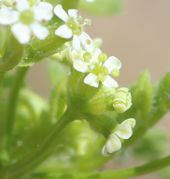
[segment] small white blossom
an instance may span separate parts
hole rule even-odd
[[[104,54],[102,52],[99,48],[95,48],[92,52],[88,52],[84,50],[86,49],[76,50],[70,50],[70,57],[72,60],[73,65],[74,69],[78,71],[83,73],[87,73],[87,74],[84,79],[84,83],[85,83],[93,87],[98,88],[100,83],[100,82],[106,87],[112,88],[116,88],[118,87],[118,83],[113,79],[113,76],[117,76],[121,67],[121,63],[120,60],[113,56],[109,57],[109,58]]]
[[[100,82],[106,87],[112,88],[116,88],[118,87],[118,83],[113,79],[114,73],[115,71],[119,71],[121,67],[121,63],[116,57],[112,56],[108,58],[107,59],[106,55],[99,52],[100,54],[99,53],[96,60],[94,56],[94,64],[91,66],[90,73],[85,77],[84,82],[89,85],[94,87],[98,87]]]
[[[74,9],[69,9],[67,13],[63,8],[62,5],[58,4],[54,9],[54,12],[57,17],[62,20],[65,24],[62,25],[56,29],[55,34],[60,37],[67,39],[69,39],[73,38],[72,43],[73,46],[75,50],[81,50],[81,47],[85,48],[85,50],[89,52],[93,51],[94,47],[92,41],[92,40],[88,34],[83,31],[83,26],[87,23],[85,22],[82,24],[81,20],[82,21],[81,17],[78,14],[78,10]]]
[[[52,18],[53,14],[52,9],[53,9],[52,5],[46,2],[42,2],[38,1],[32,5],[28,0],[14,0],[15,8],[3,6],[0,9],[0,24],[5,25],[12,25],[11,29],[13,34],[21,44],[25,44],[29,42],[32,34],[34,34],[38,39],[43,40],[49,35],[49,32],[47,28],[41,24],[44,21],[48,21]]]
[[[116,128],[113,132],[109,137],[107,141],[102,150],[102,154],[105,156],[109,156],[108,155],[121,149],[122,144],[121,144],[123,140],[129,139],[132,135],[133,134],[133,130],[131,130],[135,127],[136,123],[135,119],[131,118],[129,119],[128,119],[124,121],[116,127]]]

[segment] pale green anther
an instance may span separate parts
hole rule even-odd
[[[91,24],[91,20],[89,19],[84,19],[84,21],[83,25],[86,26],[86,25],[90,26]]]
[[[107,55],[104,53],[103,53],[98,56],[100,57],[98,57],[100,62],[104,62],[107,58]]]
[[[30,10],[27,10],[23,11],[20,15],[20,21],[25,24],[28,25],[29,25],[34,22],[34,15],[32,11]]]
[[[99,63],[100,64],[96,64],[94,70],[93,68],[92,73],[96,74],[98,76],[99,80],[101,80],[105,78],[105,77],[108,73],[108,69],[101,64]]]
[[[132,104],[131,97],[131,93],[130,93],[128,88],[121,88],[117,89],[117,90],[114,96],[113,102],[113,106],[115,110],[116,111],[120,113],[122,113],[128,110]]]

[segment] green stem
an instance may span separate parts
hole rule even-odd
[[[32,175],[35,176],[37,178],[39,177],[43,179],[43,177],[50,179],[57,179],[64,178],[64,176],[67,176],[67,178],[82,179],[98,179],[96,178],[103,179],[114,179],[112,178],[119,179],[125,179],[143,175],[156,171],[169,166],[170,164],[170,156],[168,156],[161,159],[158,159],[143,165],[137,167],[133,167],[121,169],[116,170],[112,171],[96,172],[78,173],[50,173],[52,174],[46,173],[39,173]]]
[[[67,111],[61,118],[57,123],[55,127],[51,133],[49,134],[40,147],[36,148],[35,151],[28,156],[27,156],[23,159],[17,163],[7,168],[0,176],[2,176],[5,178],[10,179],[17,178],[17,179],[27,174],[27,172],[28,172],[35,168],[47,158],[53,151],[54,147],[56,144],[56,139],[57,137],[60,133],[72,120],[73,115],[69,112]]]
[[[9,149],[11,142],[13,131],[15,120],[15,118],[17,106],[19,94],[21,88],[24,80],[25,78],[26,73],[28,69],[29,68],[19,68],[16,73],[16,77],[14,79],[13,84],[9,98],[8,103],[7,113],[6,122],[6,130],[5,137],[6,139],[5,146],[8,150]]]

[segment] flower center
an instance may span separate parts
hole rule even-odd
[[[20,17],[20,21],[25,24],[28,25],[34,22],[34,15],[32,11],[30,10],[26,10],[22,12],[21,11]]]
[[[80,25],[72,18],[70,18],[67,23],[67,24],[72,30],[73,34],[78,35],[80,35],[82,31],[82,29],[81,25]]]
[[[84,61],[86,62],[90,62],[90,61],[92,57],[92,55],[90,53],[86,52],[83,54]]]
[[[106,75],[108,74],[108,71],[106,67],[105,67],[101,64],[96,64],[94,70],[93,68],[92,73],[96,74],[97,75],[99,80],[102,81],[104,80]]]

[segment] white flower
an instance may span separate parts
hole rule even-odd
[[[114,131],[109,137],[104,146],[102,150],[102,154],[105,156],[109,156],[108,155],[121,149],[122,144],[121,144],[123,140],[129,139],[132,135],[133,133],[132,129],[135,127],[136,123],[135,119],[131,118],[129,119],[128,119],[124,121],[120,124],[118,125]]]
[[[12,25],[11,29],[13,34],[21,44],[25,44],[29,42],[32,34],[34,34],[38,39],[43,40],[49,35],[49,32],[47,28],[40,23],[44,21],[48,21],[52,18],[53,14],[52,9],[53,9],[52,5],[46,2],[42,2],[38,1],[32,5],[28,0],[14,0],[15,4],[15,9],[8,7],[3,6],[0,10],[0,24],[5,25]]]
[[[90,73],[85,77],[84,82],[85,83],[93,87],[98,87],[100,82],[106,87],[112,88],[116,88],[118,87],[118,83],[114,80],[112,76],[114,76],[114,71],[119,71],[121,67],[121,63],[116,57],[112,56],[108,58],[107,58],[105,54],[100,53],[100,50],[97,58],[96,60],[94,56],[94,64],[91,66]]]
[[[85,48],[85,50],[89,52],[93,51],[94,47],[94,45],[92,42],[92,40],[88,34],[83,31],[83,27],[85,24],[86,23],[82,24],[80,15],[79,17],[78,14],[78,10],[74,9],[69,9],[67,13],[63,8],[62,5],[58,4],[54,9],[54,12],[57,17],[62,20],[65,24],[61,25],[60,27],[56,29],[55,34],[60,37],[67,39],[69,39],[73,38],[72,44],[75,50],[81,50],[81,47]]]
[[[121,67],[121,63],[120,60],[113,56],[109,57],[109,58],[104,54],[102,52],[99,48],[93,48],[95,49],[91,52],[87,52],[85,49],[81,48],[80,50],[74,50],[74,46],[73,49],[69,48],[69,56],[72,61],[74,69],[77,71],[84,73],[89,73],[85,76],[84,81],[84,83],[96,88],[99,87],[100,82],[106,87],[112,88],[116,88],[118,87],[118,83],[113,79],[113,76],[117,76]]]

